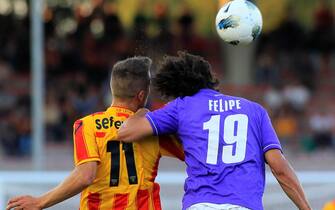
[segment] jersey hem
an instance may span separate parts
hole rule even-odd
[[[75,164],[77,166],[87,162],[95,162],[96,161],[100,163],[101,162],[100,158],[94,157],[90,158],[87,159],[83,160],[82,160]]]
[[[280,145],[276,144],[269,144],[271,145],[267,145],[267,146],[263,148],[263,153],[265,153],[270,150],[275,149],[277,149],[281,151],[282,153],[282,149]]]
[[[195,199],[190,202],[185,202],[183,205],[182,210],[186,210],[192,206],[197,204],[204,203],[208,203],[215,204],[219,205],[228,203],[232,205],[237,205],[246,208],[254,210],[264,210],[263,207],[259,208],[257,208],[254,206],[248,206],[244,203],[236,201],[226,201],[222,200],[222,202],[213,202],[213,200],[208,200],[210,199],[201,198],[203,199],[198,199],[196,202]]]
[[[158,128],[155,123],[151,116],[150,117],[149,113],[146,114],[146,119],[148,120],[152,128],[153,132],[154,135],[157,136],[159,135]]]

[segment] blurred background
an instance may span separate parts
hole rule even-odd
[[[264,28],[260,38],[251,46],[233,47],[223,43],[217,36],[214,23],[216,12],[227,0],[86,0],[53,0],[37,1],[42,4],[43,47],[42,60],[44,64],[44,114],[42,122],[45,136],[42,140],[39,170],[56,171],[68,171],[73,167],[72,146],[72,126],[74,121],[90,113],[104,110],[110,105],[109,72],[115,61],[136,55],[150,56],[154,61],[153,73],[162,56],[166,54],[174,55],[179,49],[203,56],[209,61],[221,83],[222,93],[241,96],[258,102],[266,107],[289,160],[297,171],[331,171],[335,169],[335,0],[255,0],[263,15]],[[36,169],[33,159],[32,104],[34,97],[32,93],[31,32],[31,0],[0,0],[0,172],[11,171],[23,171]],[[322,188],[312,185],[308,194],[315,209],[321,209],[322,204],[335,196],[335,183],[330,182]],[[278,188],[269,187],[266,194],[272,198],[264,201],[267,209],[294,209]],[[169,209],[178,209],[181,201],[182,182],[176,186],[163,188],[163,205]],[[173,160],[163,160],[160,167],[161,171],[170,171],[183,172],[184,168],[183,164]],[[161,107],[164,101],[154,92],[150,99],[149,108],[154,109]],[[17,192],[4,191],[5,199]],[[31,187],[23,186],[16,189],[30,189]],[[74,209],[69,207],[57,207],[61,209]],[[277,203],[269,202],[278,199]],[[45,184],[45,190],[50,185]],[[323,197],[316,197],[321,193]]]

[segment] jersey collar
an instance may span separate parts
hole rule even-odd
[[[107,110],[107,111],[110,110],[117,110],[117,111],[126,113],[132,115],[135,113],[129,109],[125,107],[119,106],[110,106]]]

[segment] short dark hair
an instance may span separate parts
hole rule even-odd
[[[135,96],[139,91],[143,90],[147,90],[150,84],[150,70],[152,61],[149,57],[135,56],[137,57],[132,57],[118,62],[113,66],[112,71],[110,84],[113,96],[120,98],[131,98]]]
[[[201,89],[215,89],[219,82],[214,76],[212,72],[210,64],[204,58],[184,52],[178,52],[178,56],[166,56],[163,60],[158,69],[158,72],[156,76],[153,81],[154,86],[160,93],[162,95],[169,98],[174,98],[187,96],[191,96],[195,94]]]

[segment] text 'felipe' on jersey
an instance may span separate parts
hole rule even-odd
[[[74,140],[74,158],[76,166],[91,161],[98,161],[98,166],[95,181],[81,193],[80,206],[80,210],[161,210],[159,191],[159,185],[154,182],[156,177],[159,161],[161,156],[167,156],[176,157],[183,161],[184,155],[180,141],[173,136],[153,137],[134,143],[124,143],[117,140],[117,131],[128,117],[135,113],[125,108],[112,106],[105,111],[93,114],[76,121],[74,124],[73,136]]]

